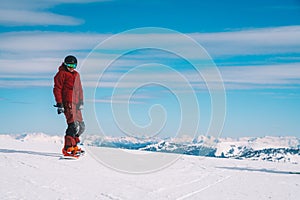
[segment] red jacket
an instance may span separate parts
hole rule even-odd
[[[73,72],[68,71],[64,65],[62,64],[59,68],[59,70],[55,76],[54,79],[54,85],[53,92],[57,103],[62,103],[64,104],[69,103],[73,103],[78,104],[79,102],[83,102],[83,91],[81,83],[80,76],[78,72],[74,70]]]

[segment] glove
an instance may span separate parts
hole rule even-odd
[[[83,108],[83,102],[79,102],[76,106],[77,110],[82,110]]]
[[[63,103],[57,103],[57,104],[53,106],[56,107],[57,107],[57,113],[59,114],[64,113],[64,108],[62,104]]]

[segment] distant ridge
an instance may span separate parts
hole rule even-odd
[[[267,137],[255,137],[231,138],[217,138],[202,136],[195,138],[186,137],[176,138],[168,138],[164,139],[158,138],[147,138],[121,137],[111,137],[107,136],[103,137],[99,135],[93,135],[85,134],[83,138],[84,144],[88,146],[106,147],[137,150],[172,153],[199,156],[203,156],[223,158],[245,159],[256,160],[262,160],[276,162],[283,162],[300,163],[300,138],[287,136],[283,137],[265,136]],[[42,133],[23,133],[25,134],[11,135],[0,135],[0,137],[10,137],[20,141],[45,141],[63,144],[63,136],[53,136]]]

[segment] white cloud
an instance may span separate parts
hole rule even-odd
[[[11,26],[21,26],[28,25],[26,26],[41,25],[80,25],[85,21],[69,16],[61,15],[57,14],[47,11],[47,9],[55,6],[60,4],[75,3],[81,3],[100,2],[104,0],[86,0],[88,1],[80,0],[47,0],[43,1],[37,0],[11,0],[7,1],[1,1],[0,18],[0,25]]]
[[[226,90],[262,89],[270,89],[299,88],[300,84],[300,63],[295,63],[293,64],[263,65],[264,66],[231,66],[219,68]],[[126,81],[118,82],[118,79],[124,74],[120,73],[114,73],[112,72],[106,76],[99,82],[99,78],[97,74],[91,75],[84,80],[83,85],[86,87],[94,87],[97,83],[99,88],[115,88],[117,83],[119,83],[118,87],[126,91],[139,85],[143,86],[143,81],[152,79],[155,83],[161,83],[167,87],[170,86],[176,89],[175,93],[184,92],[188,91],[187,84],[183,82],[178,82],[178,77],[173,74],[165,73],[161,73],[157,74],[153,73],[144,73],[129,75]],[[19,87],[42,86],[53,86],[52,79],[56,71],[57,70],[52,70],[52,75],[27,75],[22,73],[13,75],[0,75],[0,87]],[[205,81],[198,75],[193,72],[187,71],[181,74],[186,78],[188,82],[195,91],[205,91],[207,90]],[[117,97],[118,103],[125,103],[127,97],[121,96]],[[135,97],[135,101],[138,103],[143,101],[142,97]],[[215,79],[210,79],[210,83],[214,88],[214,84],[217,83]],[[110,103],[111,99],[103,99],[101,103]]]
[[[230,32],[210,33],[196,33],[186,34],[189,36],[207,49],[210,54],[223,56],[224,55],[244,55],[259,54],[287,53],[300,52],[300,42],[299,38],[300,32],[300,26],[291,26],[289,27],[285,27],[258,29],[246,30]],[[33,32],[12,32],[0,34],[0,48],[4,51],[23,51],[25,50],[34,51],[69,50],[90,50],[103,41],[111,36],[110,34],[84,33],[45,32],[35,31]],[[129,49],[136,46],[144,47],[151,41],[155,41],[163,44],[167,47],[175,46],[179,49],[184,50],[190,54],[190,58],[197,58],[194,52],[189,52],[188,46],[180,41],[177,41],[178,36],[171,34],[137,34],[131,35],[128,34],[121,36],[110,46],[105,46],[106,50],[120,50]]]
[[[29,26],[36,25],[79,25],[83,23],[83,20],[77,19],[73,17],[56,14],[48,12],[19,10],[0,10],[0,24],[8,26],[29,25]]]
[[[294,63],[290,64],[281,64],[273,65],[253,66],[231,67],[225,67],[220,69],[226,88],[231,89],[248,89],[271,88],[295,88],[295,87],[299,88],[300,84],[300,63]]]
[[[30,59],[14,60],[10,59],[6,60],[7,59],[1,59],[0,62],[0,67],[1,65],[0,72],[0,77],[15,76],[19,76],[32,74],[36,74],[47,73],[55,71],[60,64],[62,59],[46,58],[34,58]]]
[[[282,88],[298,88],[300,85],[300,63],[294,63],[292,64],[262,65],[258,66],[230,66],[219,68],[224,85],[226,90],[243,89],[258,89],[267,88],[271,89]],[[100,88],[115,88],[117,83],[119,88],[133,88],[139,85],[145,84],[151,80],[154,83],[160,84],[174,88],[177,88],[176,92],[185,92],[189,83],[194,90],[199,91],[207,90],[205,80],[198,74],[193,71],[185,71],[180,74],[186,78],[187,82],[179,81],[176,74],[160,72],[146,73],[138,73],[128,74],[126,81],[122,80],[120,82],[120,77],[125,74],[119,73],[112,73],[105,76],[100,83],[96,76],[85,84],[91,87],[96,86],[95,82],[98,82]],[[215,76],[208,77],[208,83],[212,85],[212,89],[216,89],[215,87],[220,83],[219,80],[214,78]]]
[[[46,87],[53,86],[53,85],[52,81],[34,79],[32,80],[18,80],[20,79],[14,80],[1,80],[0,78],[0,87],[5,88],[14,88],[31,87]]]
[[[300,51],[300,41],[299,37],[300,33],[300,26],[288,26],[284,27],[265,28],[244,30],[230,32],[210,33],[194,33],[190,35],[203,45],[211,54],[216,56],[233,55],[243,55],[264,54],[287,53],[292,53]]]
[[[281,27],[254,29],[227,32],[209,33],[190,33],[186,34],[206,49],[208,53],[214,56],[243,55],[271,54],[282,53],[294,53],[300,51],[300,42],[299,38],[300,32],[300,26],[287,26],[285,27]],[[194,59],[200,58],[199,52],[190,51],[191,48],[190,43],[188,43],[179,36],[175,34],[157,33],[147,33],[145,34],[127,34],[119,35],[118,39],[114,39],[114,42],[110,42],[110,46],[103,47],[110,50],[122,50],[131,49],[137,46],[143,48],[151,46],[151,42],[159,44],[167,49],[175,46],[178,52],[187,52],[189,56],[188,58]]]
[[[75,50],[90,50],[96,46],[100,42],[107,38],[107,35],[103,34],[96,34],[74,33],[47,32],[36,31],[32,32],[14,32],[4,33],[0,34],[0,49],[3,51],[12,52],[20,54],[26,53],[28,51],[34,52],[41,51],[46,51],[45,54],[52,51],[62,51],[66,50],[70,51]]]
[[[33,32],[12,32],[0,34],[0,47],[1,51],[0,60],[0,78],[15,77],[21,77],[33,75],[40,73],[47,73],[50,77],[55,73],[63,58],[66,54],[73,53],[79,58],[80,65],[82,64],[86,55],[98,44],[112,35],[107,34],[87,33],[77,33],[45,32],[35,31]],[[259,54],[258,55],[294,53],[300,53],[300,26],[293,26],[289,27],[285,27],[245,30],[240,31],[217,33],[199,33],[187,34],[205,46],[212,55],[218,56]],[[248,66],[229,66],[220,68],[221,73],[227,89],[238,89],[289,87],[299,84],[300,75],[298,58],[293,57],[293,64],[278,64],[271,65],[266,62],[256,66],[251,64],[251,59]],[[174,45],[182,51],[187,50],[190,60],[198,56],[193,52],[188,52],[188,47],[181,43],[170,43],[177,37],[167,34],[138,34],[134,35],[127,35],[122,38],[120,43],[115,43],[115,45],[102,50],[94,57],[89,59],[89,62],[91,70],[90,79],[86,81],[86,85],[93,85],[94,81],[98,81],[97,72],[99,68],[103,69],[118,52],[118,49],[128,49],[139,44],[143,45],[148,41],[159,41],[165,45]],[[119,61],[104,80],[101,87],[113,87],[115,79],[116,81],[121,70],[128,69],[128,66],[136,66],[142,63],[152,63],[157,57],[157,61],[171,58],[158,53],[157,55],[147,55],[141,60],[137,54],[126,60]],[[199,88],[205,88],[204,83],[192,75],[187,75],[188,79],[192,82],[194,87]],[[170,75],[162,73],[156,76],[176,83],[176,79]],[[137,80],[149,80],[147,76],[154,76],[150,74],[142,74],[134,79]],[[129,82],[123,84],[122,87],[127,88],[133,85]],[[128,42],[130,37],[135,44]],[[30,86],[31,82],[28,81],[24,83]],[[36,82],[42,77],[36,76]],[[285,62],[284,56],[280,62]],[[2,80],[1,84],[7,85]]]

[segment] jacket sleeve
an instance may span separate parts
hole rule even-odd
[[[82,102],[83,104],[83,90],[80,77],[79,72],[78,74],[79,88],[79,102]]]
[[[56,102],[57,103],[62,103],[62,91],[64,80],[64,74],[60,72],[59,72],[55,75],[54,80],[54,86],[53,91]]]

